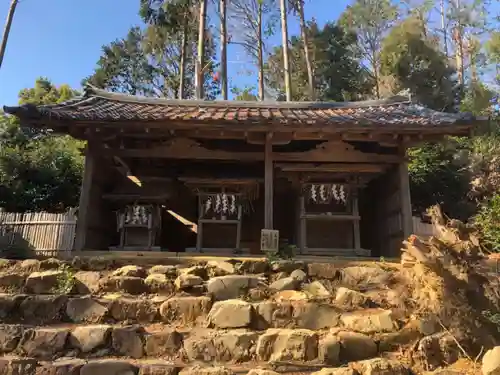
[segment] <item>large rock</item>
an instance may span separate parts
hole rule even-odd
[[[250,288],[258,287],[260,280],[257,276],[237,275],[228,275],[226,276],[214,277],[209,280],[207,286],[208,292],[213,295],[216,300],[238,299],[246,294]]]
[[[340,362],[340,351],[341,345],[339,340],[336,336],[328,335],[323,338],[319,341],[318,350],[318,357],[321,362],[327,365],[337,366]]]
[[[63,314],[63,309],[67,301],[67,296],[54,296],[52,295],[48,296],[36,295],[24,298],[19,307],[20,314],[25,323],[30,324],[35,324],[44,325],[44,324],[60,322]]]
[[[366,360],[355,363],[353,366],[361,375],[409,375],[410,373],[408,369],[403,365],[399,362],[382,358],[374,358],[372,359]]]
[[[93,271],[80,271],[75,273],[74,277],[75,279],[75,284],[76,290],[78,294],[94,294],[99,292],[101,275],[99,272]]]
[[[126,298],[116,298],[109,303],[109,315],[115,320],[119,322],[127,321],[130,322],[149,323],[155,321],[158,315],[158,308],[150,300]]]
[[[36,371],[36,375],[79,375],[81,369],[86,362],[85,360],[73,358],[74,359],[69,359],[54,361],[56,362],[43,363],[37,367]]]
[[[149,269],[149,274],[163,274],[169,277],[170,278],[175,278],[177,275],[177,269],[175,266],[171,265],[155,265]]]
[[[212,300],[208,297],[203,296],[201,297],[173,297],[164,302],[160,307],[160,314],[164,322],[169,323],[177,322],[183,324],[190,324],[195,323],[198,321],[204,321],[212,306]]]
[[[175,281],[175,285],[176,289],[180,290],[184,290],[198,286],[203,284],[203,279],[200,277],[196,275],[190,274],[180,274]]]
[[[303,286],[303,290],[311,295],[315,297],[322,297],[326,298],[331,296],[331,294],[327,288],[319,281],[314,281],[310,283]]]
[[[256,350],[258,359],[264,361],[278,362],[283,361],[312,361],[317,357],[318,351],[318,337],[316,333],[310,330],[300,329],[295,330],[291,329],[269,329],[264,334],[259,337]]]
[[[32,358],[21,358],[14,356],[4,356],[0,358],[0,374],[5,375],[34,375],[37,368],[37,360]]]
[[[146,334],[144,338],[145,342],[144,348],[146,356],[151,357],[175,357],[178,353],[182,346],[182,335],[178,332],[174,330],[164,330],[156,332],[150,332]]]
[[[192,275],[197,276],[203,279],[207,279],[207,270],[206,268],[202,266],[197,265],[195,266],[184,268],[179,268],[178,270],[178,274],[181,275]]]
[[[272,263],[271,268],[273,272],[284,272],[291,273],[296,270],[300,269],[301,270],[305,269],[305,265],[304,262],[300,261],[286,260],[279,260],[281,261],[274,262]]]
[[[232,330],[234,331],[229,331],[217,336],[213,340],[214,346],[216,350],[216,360],[224,362],[246,362],[254,359],[255,355],[255,343],[257,342],[258,336],[256,332],[240,330]]]
[[[424,337],[420,340],[415,351],[413,353],[414,358],[417,362],[421,362],[426,367],[431,370],[435,369],[446,364],[453,363],[459,359],[460,351],[456,343],[455,339],[451,334],[444,332]]]
[[[343,362],[347,362],[366,359],[372,357],[376,355],[378,349],[376,344],[370,337],[360,333],[342,331],[337,334],[337,337],[341,345],[340,350],[340,360]]]
[[[233,371],[227,368],[223,367],[204,367],[194,366],[196,367],[186,368],[182,369],[179,373],[179,375],[234,375]]]
[[[320,279],[333,280],[337,279],[339,275],[339,271],[336,265],[332,263],[309,263],[307,266],[307,272],[309,276],[314,279]]]
[[[208,272],[211,277],[230,275],[235,274],[236,272],[235,266],[231,263],[227,261],[220,261],[214,260],[216,261],[209,261],[207,262]]]
[[[83,366],[80,371],[80,375],[137,375],[138,369],[132,364],[126,361],[122,361],[114,359],[110,360],[103,360],[93,361],[88,363]]]
[[[19,297],[14,295],[8,294],[0,294],[0,318],[3,322],[4,321],[15,311],[18,304],[19,303],[20,303],[19,299],[24,297]]]
[[[240,273],[249,274],[261,274],[265,273],[269,270],[270,266],[269,262],[266,260],[256,260],[246,259],[248,260],[243,260],[243,262],[237,265],[237,269]]]
[[[87,326],[76,327],[70,334],[70,343],[72,347],[77,349],[84,353],[88,353],[98,348],[106,346],[111,332],[111,327],[107,325],[91,325]]]
[[[358,374],[354,369],[345,367],[343,368],[324,368],[319,371],[315,372],[314,372],[310,375],[358,375]]]
[[[160,360],[147,360],[145,361],[141,361],[138,375],[178,375],[178,368],[174,366],[172,362]]]
[[[379,288],[384,285],[388,285],[392,277],[390,272],[379,267],[374,267],[354,266],[341,269],[341,280],[343,285],[357,288],[358,289],[368,289],[376,287]]]
[[[146,293],[148,289],[144,282],[144,279],[139,277],[125,276],[112,276],[101,280],[100,285],[100,289],[105,292],[122,292],[131,294],[136,295]]]
[[[249,375],[278,375],[280,374],[276,372],[271,370],[263,369],[252,369],[246,374]]]
[[[130,326],[126,327],[113,328],[112,332],[112,348],[118,355],[135,358],[141,358],[143,355],[143,349],[142,332],[139,327]]]
[[[482,371],[483,375],[500,375],[500,346],[497,346],[492,349],[486,352],[482,359]]]
[[[273,299],[280,302],[287,301],[308,301],[310,296],[306,293],[301,291],[289,290],[284,290],[278,292],[273,295]]]
[[[97,323],[102,321],[108,312],[107,308],[92,297],[79,297],[77,298],[71,298],[68,302],[66,308],[66,313],[68,317],[72,322],[79,323]]]
[[[22,274],[8,272],[0,274],[0,291],[9,293],[16,292],[21,290],[25,284],[26,276]]]
[[[192,334],[184,340],[184,350],[188,359],[192,361],[214,362],[216,358],[217,352],[214,342],[214,336],[212,332],[205,332],[201,332]]]
[[[25,288],[28,293],[39,294],[48,294],[57,292],[60,281],[64,276],[64,272],[59,270],[47,270],[49,271],[35,272],[30,274],[26,280]]]
[[[339,324],[339,320],[340,314],[334,307],[328,304],[321,304],[312,302],[310,303],[297,302],[293,304],[293,317],[298,327],[313,330],[320,330],[320,329],[337,327]]]
[[[214,304],[208,316],[208,323],[217,328],[243,328],[251,325],[253,313],[253,308],[250,303],[240,300],[226,300],[217,302]]]
[[[18,325],[0,325],[0,353],[7,353],[11,352],[15,350],[22,336],[23,332],[22,326]]]
[[[56,270],[64,266],[65,263],[62,261],[58,259],[54,258],[48,258],[50,259],[46,259],[40,262],[40,270]]]
[[[342,314],[341,321],[344,327],[349,330],[365,333],[386,332],[390,332],[396,330],[396,325],[392,317],[392,313],[390,310],[372,309],[367,309],[354,312]]]
[[[174,285],[170,279],[164,274],[151,274],[144,280],[145,284],[149,289],[150,292],[155,293],[174,293]]]
[[[38,328],[36,329],[31,329],[26,331],[23,336],[19,345],[19,349],[24,355],[44,360],[52,360],[56,355],[60,354],[64,351],[66,340],[69,334],[69,330],[62,328]]]
[[[336,292],[335,299],[335,303],[340,306],[348,308],[359,307],[367,306],[369,303],[369,299],[362,293],[343,287],[339,287]]]
[[[269,328],[285,328],[292,327],[296,324],[293,318],[293,308],[292,304],[287,302],[283,303],[280,303],[272,301],[265,301],[254,304],[254,311],[256,312],[255,323],[255,328],[261,330]]]
[[[298,287],[300,283],[296,278],[290,277],[286,277],[281,279],[277,280],[271,284],[270,284],[269,288],[274,291],[294,290]]]
[[[301,269],[296,269],[298,270],[294,270],[290,275],[290,277],[296,280],[300,283],[305,282],[307,279],[307,274]]]
[[[138,277],[142,278],[146,277],[146,273],[145,269],[139,266],[133,265],[128,265],[120,268],[112,272],[112,276],[121,276]]]

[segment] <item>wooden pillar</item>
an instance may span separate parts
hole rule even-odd
[[[356,219],[353,221],[354,247],[355,250],[359,250],[361,249],[360,228],[360,221]],[[358,195],[359,193],[360,192],[356,191],[352,199],[352,214],[355,216],[359,216],[359,199]]]
[[[400,191],[401,215],[402,227],[404,238],[406,238],[413,233],[413,224],[412,211],[409,180],[408,165],[406,162],[401,162],[398,166],[399,187]]]
[[[80,196],[78,214],[75,238],[75,251],[82,251],[86,245],[86,235],[88,228],[88,217],[90,197],[93,181],[95,158],[91,148],[87,147],[85,156],[84,173],[81,187]]]
[[[267,133],[265,141],[265,171],[264,176],[265,198],[265,218],[264,223],[265,229],[273,229],[273,196],[274,192],[273,187],[273,166],[272,143],[272,133]]]

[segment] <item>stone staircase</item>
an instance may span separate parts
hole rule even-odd
[[[413,367],[414,361],[405,361],[401,356],[403,349],[420,343],[427,338],[443,340],[431,322],[411,319],[404,307],[403,295],[397,288],[397,273],[389,264],[374,262],[369,266],[348,266],[340,268],[332,264],[282,261],[271,264],[264,260],[213,260],[190,265],[122,265],[119,261],[103,258],[76,259],[69,263],[56,260],[1,261],[0,273],[0,352],[0,374],[5,375],[206,375],[247,374],[251,375],[296,374],[315,373],[321,375],[398,375],[420,373]]]

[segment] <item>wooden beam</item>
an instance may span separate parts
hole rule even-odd
[[[340,173],[344,172],[361,173],[380,173],[387,169],[387,165],[381,164],[343,163],[344,164],[336,163],[320,163],[322,164],[314,163],[280,163],[275,166],[285,172],[323,172]]]
[[[403,233],[405,239],[413,233],[413,226],[412,211],[409,180],[408,165],[406,162],[398,164],[398,173],[399,181],[400,197]]]
[[[273,164],[272,137],[272,133],[268,133],[266,136],[265,148],[264,152],[265,168],[264,178],[265,196],[265,218],[264,223],[265,229],[273,229],[273,196],[274,192],[273,187]]]
[[[85,248],[86,242],[86,236],[88,225],[88,211],[90,200],[90,195],[93,182],[93,178],[95,165],[95,155],[92,149],[87,148],[87,151],[85,156],[84,173],[81,187],[79,203],[77,223],[75,237],[75,251],[81,251]]]

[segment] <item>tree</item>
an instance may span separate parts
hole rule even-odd
[[[355,32],[358,37],[359,47],[362,54],[363,58],[367,60],[371,68],[374,77],[376,98],[380,98],[380,81],[379,77],[380,63],[380,52],[382,41],[395,22],[397,15],[397,7],[392,4],[390,0],[356,0],[353,4],[347,7],[346,11],[341,15],[340,21],[343,26]]]
[[[446,57],[431,40],[425,38],[422,32],[421,21],[412,17],[405,20],[391,30],[390,34],[384,39],[380,55],[381,63],[381,73],[386,76],[394,76],[396,85],[395,92],[405,89],[409,90],[419,102],[429,107],[442,111],[449,111],[454,109],[457,95],[457,83],[454,78],[456,72],[448,65]]]
[[[79,148],[83,146],[82,142],[75,140],[68,136],[55,135],[50,132],[34,131],[20,127],[16,118],[0,115],[0,207],[13,212],[36,211],[42,210],[56,212],[65,210],[69,207],[76,207],[78,203],[83,167],[83,158],[80,153]],[[21,104],[30,103],[35,105],[60,103],[69,99],[77,93],[66,85],[57,88],[45,78],[41,78],[36,81],[34,88],[22,90],[19,96]]]
[[[315,22],[310,22],[306,28],[313,57],[312,61],[315,74],[315,90],[317,99],[327,101],[341,101],[362,99],[371,89],[373,85],[368,72],[360,65],[355,46],[357,42],[356,35],[332,23],[326,24],[321,30]],[[300,101],[313,99],[308,95],[308,75],[303,46],[303,41],[297,37],[292,37],[290,50],[293,82],[292,100]],[[282,71],[282,47],[276,47],[274,51],[270,56],[266,64],[267,82],[271,88],[283,93],[285,89]]]
[[[288,42],[288,37],[287,14],[287,5],[286,0],[280,0],[280,6],[281,28],[282,37],[283,69],[284,73],[285,89],[286,101],[291,101],[292,96],[291,92],[292,92],[291,78],[290,65],[289,53]]]
[[[0,68],[1,68],[4,56],[6,49],[7,43],[9,36],[11,27],[15,12],[18,2],[18,0],[12,0],[10,5],[8,14],[1,43],[0,46]]]
[[[202,99],[204,96],[203,84],[204,80],[203,77],[203,73],[205,69],[205,45],[206,23],[206,17],[208,0],[199,0],[199,27],[198,36],[197,55],[195,69],[196,74],[195,81],[196,99]]]

